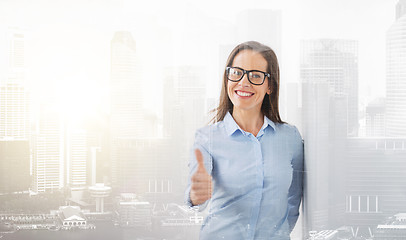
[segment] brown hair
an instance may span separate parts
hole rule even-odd
[[[255,41],[249,41],[240,44],[235,47],[230,54],[226,63],[226,67],[231,67],[235,57],[237,54],[244,50],[251,50],[260,53],[264,57],[267,62],[267,71],[272,76],[268,80],[268,84],[271,91],[271,95],[265,94],[261,108],[262,113],[268,118],[272,121],[276,123],[284,123],[281,119],[279,113],[278,103],[279,91],[279,68],[278,61],[276,55],[273,50],[269,47],[265,45]],[[228,80],[226,74],[226,70],[224,70],[223,81],[220,98],[219,106],[211,111],[216,112],[216,113],[212,120],[213,123],[217,122],[222,121],[227,113],[229,111],[232,115],[233,109],[233,105],[229,97],[227,92],[227,88]]]

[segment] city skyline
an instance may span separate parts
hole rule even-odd
[[[24,8],[20,11],[26,15],[11,15],[5,10],[17,8],[11,3],[3,2],[4,21],[0,21],[1,27],[18,27],[27,30],[26,38],[30,40],[26,48],[30,53],[25,61],[30,63],[30,82],[35,93],[32,97],[37,103],[47,92],[60,95],[59,107],[66,107],[68,114],[78,112],[83,115],[91,114],[93,109],[100,108],[108,112],[108,88],[110,65],[108,43],[113,33],[121,29],[131,32],[136,40],[140,55],[143,60],[144,72],[154,71],[156,74],[148,85],[159,97],[153,98],[147,90],[143,94],[145,108],[150,109],[160,118],[162,117],[163,73],[158,70],[170,65],[182,65],[186,62],[205,66],[206,62],[216,61],[219,53],[210,49],[218,44],[235,44],[241,40],[235,39],[235,35],[228,35],[226,26],[237,27],[239,13],[248,8],[232,4],[232,12],[227,12],[225,16],[214,13],[190,3],[184,5],[185,15],[167,17],[167,13],[161,10],[164,4],[159,4],[155,14],[146,4],[142,13],[135,11],[132,15],[131,4],[124,1],[127,5],[120,5],[107,1],[94,9],[95,21],[86,20],[83,24],[79,24],[79,19],[71,20],[66,13],[73,13],[82,17],[85,9],[91,8],[91,4],[83,4],[83,11],[75,8],[80,3],[74,3],[56,19],[55,23],[46,22],[47,17],[59,12],[61,7],[57,4],[42,12],[44,16],[40,18],[34,14],[30,10]],[[299,82],[299,54],[300,40],[305,39],[332,38],[359,40],[360,76],[360,105],[365,107],[368,101],[385,94],[385,69],[378,66],[385,66],[385,32],[396,16],[392,6],[397,2],[393,0],[392,3],[364,3],[370,11],[364,12],[363,16],[371,16],[367,19],[355,20],[348,17],[342,21],[351,22],[354,27],[344,29],[334,18],[321,22],[317,20],[331,12],[337,15],[350,11],[352,17],[360,7],[361,1],[350,4],[355,8],[334,6],[337,12],[332,12],[332,8],[321,2],[309,1],[308,5],[300,2],[282,3],[273,0],[266,4],[262,1],[258,1],[258,6],[274,10],[281,10],[282,37],[281,46],[281,70],[282,82]],[[219,91],[219,69],[210,67],[208,75],[209,97],[217,98]],[[190,51],[192,42],[208,46],[206,53]],[[120,17],[103,19],[100,17],[106,12],[113,16],[123,7],[128,5],[128,7]],[[372,16],[380,11],[382,16],[382,8],[387,8],[385,16],[378,23]],[[78,100],[69,104],[65,100],[73,92],[78,93]],[[199,29],[204,31],[197,39],[189,29]],[[368,58],[371,49],[380,57]],[[140,19],[147,19],[148,25],[142,25]],[[208,38],[212,34],[219,35],[218,39]],[[309,14],[318,9],[319,14]],[[79,83],[83,84],[81,88],[75,88]],[[369,38],[373,32],[374,38]],[[187,14],[193,12],[195,16]],[[317,6],[314,10],[311,6]],[[103,23],[103,28],[99,27]]]
[[[310,6],[299,2],[257,1],[255,8],[225,4],[212,11],[188,1],[179,1],[183,7],[169,14],[165,9],[168,5],[161,0],[154,13],[152,5],[144,6],[145,11],[133,10],[139,3],[106,1],[97,7],[91,3],[74,3],[54,22],[47,22],[48,17],[54,17],[64,7],[44,1],[52,6],[40,16],[24,8],[15,17],[0,9],[0,49],[6,53],[0,60],[0,149],[13,148],[0,154],[5,171],[16,172],[23,164],[21,186],[0,183],[0,190],[7,192],[28,190],[28,181],[33,192],[48,194],[60,189],[66,201],[102,213],[120,212],[118,225],[137,225],[138,219],[145,219],[148,226],[153,225],[151,216],[168,210],[172,204],[181,204],[188,171],[187,167],[195,129],[207,125],[212,115],[208,112],[216,105],[220,91],[222,70],[227,55],[235,45],[250,38],[257,39],[273,47],[278,55],[281,71],[280,111],[283,120],[297,125],[305,141],[306,164],[305,211],[292,235],[294,240],[309,235],[313,231],[337,231],[344,224],[351,223],[353,237],[373,235],[374,226],[403,210],[401,197],[391,198],[384,190],[376,191],[367,183],[367,192],[358,187],[372,177],[368,171],[377,171],[384,160],[393,161],[399,170],[406,167],[400,160],[404,155],[404,133],[393,128],[393,119],[399,120],[397,113],[404,106],[403,95],[392,94],[403,85],[394,84],[402,81],[403,59],[396,57],[396,41],[402,41],[401,34],[396,35],[396,26],[403,24],[405,17],[401,18],[404,0],[394,0],[388,3],[362,1],[345,8],[333,0],[329,6],[321,0],[307,0]],[[384,185],[396,171],[389,166],[377,179],[378,184]],[[366,11],[361,20],[349,17],[345,20],[329,19],[344,13],[353,17],[362,10]],[[372,166],[361,168],[372,152],[386,156],[371,159]],[[392,11],[379,15],[380,22],[372,18],[379,8]],[[193,213],[175,205],[176,211],[182,212],[187,219]],[[17,9],[13,2],[0,2],[7,9]],[[93,6],[94,18],[85,17]],[[394,185],[391,194],[399,193],[399,187]],[[69,13],[76,13],[79,18],[69,19]],[[98,186],[105,200],[94,191]],[[366,214],[373,213],[374,219],[366,219]],[[406,129],[406,124],[399,124],[398,129]],[[402,182],[406,181],[402,176],[394,174]],[[141,208],[140,212],[133,211],[132,206]],[[162,223],[172,225],[171,218]],[[93,213],[82,213],[91,219]],[[395,131],[400,139],[392,139]],[[318,23],[320,18],[325,18],[324,24]],[[344,26],[352,21],[353,28]],[[229,12],[220,14],[223,7]],[[12,150],[20,147],[20,154]],[[30,161],[30,175],[26,165]],[[6,163],[18,158],[14,164]],[[102,20],[105,13],[111,14]]]

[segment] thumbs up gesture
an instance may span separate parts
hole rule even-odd
[[[210,175],[206,170],[204,166],[204,162],[202,153],[197,149],[195,149],[195,154],[198,165],[197,169],[193,176],[191,178],[191,185],[190,198],[194,206],[195,205],[199,205],[211,198],[212,194],[212,180]]]

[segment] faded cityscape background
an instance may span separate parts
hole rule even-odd
[[[222,75],[228,55],[237,44],[249,40],[255,40],[271,46],[279,56],[281,71],[280,104],[282,119],[299,127],[305,144],[305,192],[301,216],[292,234],[292,239],[332,240],[337,239],[406,239],[406,0],[373,0],[219,1],[197,2],[185,0],[169,1],[118,1],[108,0],[98,1],[0,0],[0,239],[197,239],[205,213],[186,207],[183,201],[188,175],[188,163],[196,129],[208,124],[212,116],[210,112],[218,103]]]

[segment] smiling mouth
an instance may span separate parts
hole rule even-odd
[[[245,97],[249,97],[255,94],[253,93],[245,92],[236,90],[235,92],[238,96]]]

